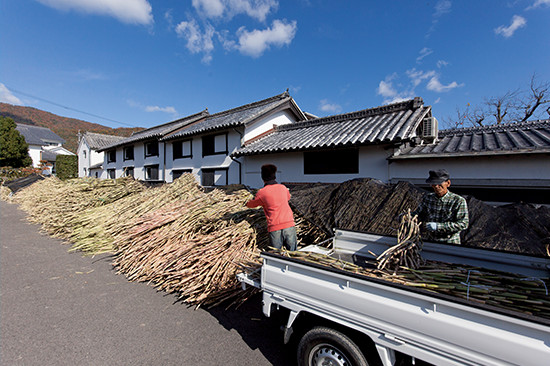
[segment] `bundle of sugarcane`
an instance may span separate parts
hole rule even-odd
[[[181,298],[188,303],[198,306],[212,306],[241,295],[239,286],[235,277],[241,261],[247,261],[259,255],[258,247],[265,247],[267,243],[267,233],[265,229],[265,219],[260,210],[246,209],[245,204],[252,196],[249,192],[243,190],[227,195],[218,189],[195,197],[183,198],[168,206],[135,219],[127,230],[116,238],[114,245],[116,252],[114,265],[131,280],[150,282],[162,290],[179,293]]]
[[[113,243],[119,234],[130,228],[134,219],[165,206],[176,199],[193,198],[202,194],[202,190],[195,180],[192,174],[184,174],[170,184],[166,184],[159,187],[145,189],[130,196],[125,197],[109,205],[91,208],[74,217],[71,223],[72,231],[67,237],[73,244],[71,251],[81,251],[92,255],[113,251]]]
[[[459,266],[442,262],[428,261],[417,269],[402,267],[399,272],[394,274],[376,269],[370,269],[358,266],[323,254],[279,251],[280,254],[294,258],[366,276],[377,278],[428,291],[447,295],[499,308],[550,319],[550,298],[548,290],[550,279],[527,277],[521,275],[470,266]]]
[[[402,265],[409,268],[418,268],[422,263],[422,259],[420,255],[420,251],[422,247],[422,243],[420,235],[420,224],[417,216],[412,216],[410,208],[401,218],[397,236],[397,244],[389,248],[377,257],[378,264],[377,268],[381,270],[388,269],[393,270],[394,274]]]
[[[1,187],[0,185],[0,199],[4,201],[10,202],[11,200],[11,195],[12,191],[8,188],[2,185]]]
[[[145,189],[142,184],[129,177],[112,180],[102,180],[91,178],[81,178],[62,181],[56,178],[50,178],[35,183],[17,193],[16,197],[22,208],[28,212],[30,221],[42,224],[42,228],[50,234],[64,238],[70,234],[72,228],[71,224],[85,209],[109,204],[126,196],[134,194]]]

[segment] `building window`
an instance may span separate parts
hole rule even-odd
[[[114,179],[116,178],[115,169],[107,169],[107,177],[110,179]]]
[[[201,169],[201,184],[204,186],[213,186],[228,185],[228,168],[223,168],[221,169]]]
[[[172,143],[173,151],[173,159],[186,158],[191,158],[192,156],[192,140],[184,140],[182,141],[175,141]]]
[[[188,173],[192,173],[192,169],[180,169],[176,170],[172,170],[173,181],[174,180],[175,180],[182,176],[183,174]]]
[[[134,146],[126,146],[128,147],[124,147],[123,154],[123,159],[124,161],[129,160],[134,160]]]
[[[134,167],[125,167],[124,170],[124,176],[129,177],[134,177]]]
[[[86,150],[83,150],[83,158],[85,159],[87,154]]]
[[[107,152],[107,162],[109,163],[116,162],[116,150],[111,150]]]
[[[212,135],[202,137],[202,152],[203,157],[208,155],[227,154],[228,152],[228,137],[227,133],[222,133],[224,134]]]
[[[304,174],[358,174],[359,170],[359,158],[358,149],[344,149],[340,150],[320,151],[304,152]]]
[[[154,156],[158,156],[159,152],[158,146],[158,142],[156,140],[155,142],[151,142],[145,143],[145,157]]]
[[[159,180],[159,165],[148,165],[150,166],[145,166],[145,180]]]

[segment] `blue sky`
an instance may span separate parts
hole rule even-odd
[[[279,94],[287,89],[304,111],[320,116],[351,112],[413,97],[420,96],[440,121],[454,117],[456,109],[482,103],[484,98],[501,95],[517,88],[526,89],[534,73],[540,81],[550,81],[550,0],[440,0],[436,1],[254,0],[0,0],[0,101],[32,107],[112,127],[150,127],[201,111],[205,108],[214,113]]]

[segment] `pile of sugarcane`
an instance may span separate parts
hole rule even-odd
[[[73,231],[75,222],[79,220],[81,214],[87,209],[96,207],[107,206],[127,196],[133,195],[145,189],[143,185],[131,178],[119,178],[115,180],[102,180],[91,178],[82,178],[63,181],[53,177],[35,183],[23,189],[16,194],[13,201],[20,204],[21,208],[29,214],[29,220],[36,223],[42,224],[42,229],[55,237],[67,238]]]
[[[218,189],[198,196],[181,199],[167,206],[135,219],[131,224],[131,228],[116,238],[114,245],[116,250],[114,265],[132,281],[142,281],[151,283],[161,290],[178,293],[181,299],[190,304],[213,306],[241,294],[236,275],[240,262],[246,262],[259,255],[259,248],[265,248],[268,243],[264,217],[260,210],[253,210],[246,208],[245,203],[253,197],[249,192],[243,190],[227,195]]]
[[[433,261],[427,261],[417,269],[402,267],[396,274],[392,271],[365,268],[324,254],[305,252],[290,252],[282,250],[278,252],[282,255],[367,276],[401,284],[407,286],[456,297],[477,303],[484,304],[508,310],[550,319],[550,298],[549,293],[550,279],[527,277],[516,274],[491,270],[470,266],[457,265]],[[248,272],[256,268],[260,264],[249,262]]]
[[[415,269],[419,267],[423,261],[420,255],[422,247],[422,240],[420,234],[420,224],[417,216],[412,216],[410,209],[406,213],[401,216],[400,223],[397,235],[397,244],[389,248],[377,257],[377,268],[381,270],[386,269],[393,270],[394,274],[399,268],[404,267]]]
[[[0,187],[0,199],[4,201],[11,201],[10,196],[12,192],[10,189],[2,185]]]

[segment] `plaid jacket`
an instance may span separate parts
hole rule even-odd
[[[425,194],[418,208],[414,213],[419,215],[419,220],[424,223],[433,222],[437,223],[437,228],[435,232],[428,232],[426,240],[455,244],[461,244],[460,236],[460,232],[468,227],[469,221],[467,204],[465,199],[458,195],[448,191],[443,197],[439,197],[433,193]]]

